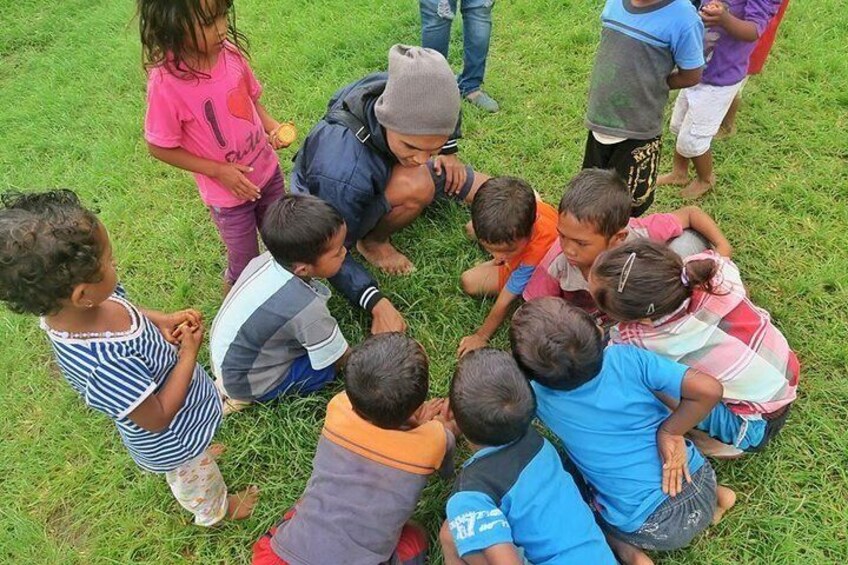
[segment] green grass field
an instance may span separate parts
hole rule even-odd
[[[716,465],[720,480],[740,493],[737,508],[686,550],[656,557],[663,563],[848,563],[848,256],[845,241],[848,213],[848,64],[845,57],[848,15],[837,0],[793,1],[764,74],[748,83],[737,136],[715,146],[720,186],[700,203],[719,222],[735,248],[735,256],[755,301],[770,311],[803,361],[800,397],[784,432],[768,451],[750,459]],[[308,478],[326,401],[338,389],[245,412],[225,420],[218,439],[230,447],[221,468],[231,487],[259,484],[263,493],[254,518],[208,530],[193,527],[161,478],[138,471],[108,420],[88,410],[58,374],[36,320],[0,311],[0,493],[0,563],[245,563],[253,541],[299,496]],[[197,306],[210,321],[219,307],[223,249],[190,177],[149,158],[142,137],[145,85],[132,3],[101,0],[4,0],[1,9],[4,32],[0,37],[0,189],[72,188],[97,209],[111,232],[122,280],[136,303],[161,310]],[[599,31],[600,0],[510,0],[498,2],[486,85],[504,109],[492,117],[467,108],[461,156],[482,171],[525,177],[553,204],[580,164],[585,133],[582,124],[588,77]],[[371,0],[238,0],[239,25],[251,40],[252,66],[265,87],[264,104],[279,119],[294,119],[303,135],[322,114],[328,97],[338,86],[384,66],[388,47],[395,42],[418,43],[418,3]],[[396,239],[419,267],[409,279],[380,278],[432,358],[432,394],[446,394],[458,340],[481,323],[489,305],[462,296],[458,274],[484,257],[462,234],[468,211],[457,205],[436,206]],[[433,479],[415,514],[435,535],[450,485]],[[351,343],[357,343],[368,329],[366,318],[335,297],[331,305]],[[681,206],[673,189],[659,191],[654,212]],[[461,64],[457,25],[451,62]],[[669,167],[673,140],[666,138],[664,166]],[[280,153],[286,173],[293,150]],[[494,345],[507,345],[502,331]]]

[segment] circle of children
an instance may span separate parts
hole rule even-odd
[[[0,213],[0,297],[13,311],[39,315],[62,372],[87,405],[111,417],[133,459],[144,470],[164,474],[176,500],[203,526],[250,516],[258,495],[255,486],[230,494],[215,461],[223,449],[212,441],[225,413],[291,395],[317,391],[343,373],[344,391],[331,398],[317,448],[312,475],[302,496],[252,549],[255,564],[425,563],[429,535],[409,521],[430,474],[452,475],[456,439],[464,436],[474,453],[459,472],[439,537],[446,563],[650,563],[646,550],[666,551],[684,547],[735,503],[734,491],[720,485],[706,457],[751,457],[778,434],[796,397],[799,362],[768,314],[750,301],[726,239],[712,218],[695,206],[647,215],[655,184],[685,184],[684,196],[699,196],[715,184],[709,145],[743,84],[754,45],[779,7],[774,0],[728,0],[696,8],[689,0],[607,0],[589,95],[584,169],[571,179],[556,210],[521,179],[483,175],[457,158],[461,99],[497,106],[480,88],[488,41],[466,45],[466,67],[458,82],[440,50],[396,45],[388,52],[388,72],[371,74],[338,90],[296,154],[287,194],[276,151],[291,142],[291,125],[278,123],[260,103],[261,87],[249,66],[229,0],[139,0],[139,20],[149,79],[145,135],[153,157],[191,172],[227,250],[226,297],[211,327],[210,346],[214,382],[196,361],[204,333],[201,314],[190,309],[165,315],[130,303],[116,277],[112,241],[105,225],[68,190],[5,195]],[[392,234],[410,224],[435,198],[470,204],[468,232],[493,258],[462,273],[461,286],[468,295],[497,297],[483,324],[458,344],[459,360],[447,399],[428,400],[428,357],[420,344],[406,335],[404,318],[352,250],[387,274],[408,274],[414,265],[390,243]],[[325,279],[352,304],[371,314],[373,335],[351,350],[327,306],[329,291],[318,279]],[[670,123],[678,146],[672,172],[657,179],[663,110],[670,90],[681,89]],[[428,34],[448,34],[456,1],[421,1]],[[510,325],[510,354],[486,346],[521,298]],[[467,23],[490,17],[493,2],[461,1]],[[563,444],[564,456],[530,424],[536,417]],[[257,230],[268,252],[259,254]],[[690,159],[697,177],[687,178]]]

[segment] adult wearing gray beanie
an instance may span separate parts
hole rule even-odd
[[[313,194],[331,203],[345,219],[347,226],[347,248],[356,246],[362,256],[375,267],[394,275],[408,274],[415,268],[410,260],[392,245],[390,235],[410,224],[437,196],[471,202],[478,188],[488,177],[476,172],[457,158],[461,99],[454,75],[444,57],[435,50],[395,44],[389,51],[388,73],[374,73],[343,87],[330,98],[326,115],[310,131],[296,157],[290,183],[292,192]],[[372,313],[372,333],[406,330],[405,321],[388,298],[381,294],[373,275],[349,253],[338,275],[330,279],[334,287],[351,302]]]

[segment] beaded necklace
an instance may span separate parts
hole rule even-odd
[[[125,308],[130,316],[131,320],[131,324],[128,330],[116,332],[111,331],[99,332],[72,332],[55,330],[48,325],[44,317],[40,318],[39,324],[41,328],[50,335],[56,338],[64,340],[73,339],[81,340],[100,339],[115,339],[130,336],[138,330],[139,324],[136,313],[129,306],[129,305],[119,298],[112,296],[107,299],[119,304]]]

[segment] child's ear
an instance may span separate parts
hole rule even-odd
[[[609,247],[611,248],[619,245],[623,243],[626,239],[629,232],[628,232],[627,228],[623,228],[616,233],[610,238],[610,242]]]
[[[71,305],[77,308],[91,308],[95,304],[87,296],[88,285],[85,283],[80,283],[73,288],[71,296],[68,298]]]
[[[299,277],[311,277],[312,273],[312,269],[310,264],[305,263],[301,263],[297,262],[292,264],[292,270],[295,275]]]

